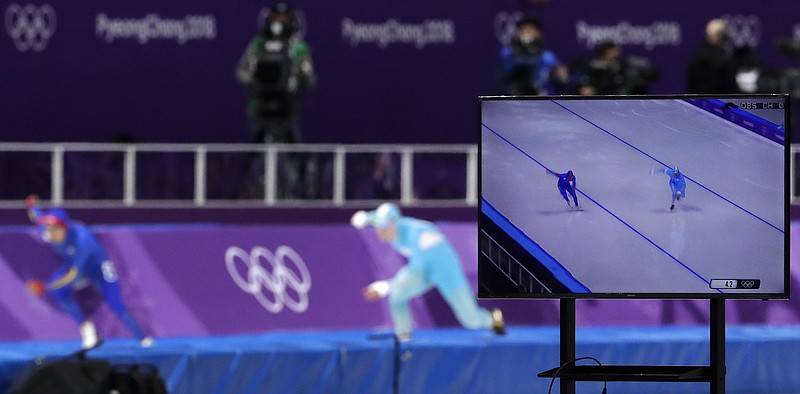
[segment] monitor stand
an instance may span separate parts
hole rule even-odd
[[[663,382],[710,382],[710,394],[725,394],[725,318],[724,299],[710,299],[710,366],[687,366],[677,365],[673,366],[655,365],[575,365],[575,298],[560,299],[560,356],[561,366],[539,373],[539,378],[560,378],[560,393],[565,394],[575,394],[575,381],[640,381]]]

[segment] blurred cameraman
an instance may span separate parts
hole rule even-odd
[[[687,87],[688,93],[704,94],[723,94],[738,93],[735,77],[736,71],[732,55],[732,50],[727,23],[724,19],[714,18],[707,23],[705,31],[705,41],[695,51],[689,61],[687,73]]]
[[[582,72],[580,93],[586,95],[616,95],[647,94],[651,83],[659,77],[659,71],[645,58],[623,55],[621,46],[613,42],[608,41],[598,45],[594,57],[583,67],[578,67]]]
[[[236,78],[249,90],[248,114],[251,120],[252,142],[283,143],[291,143],[300,142],[299,95],[314,86],[316,81],[309,45],[298,34],[298,20],[294,9],[286,3],[280,2],[268,8],[268,15],[261,32],[250,41],[236,68]]]
[[[500,58],[499,89],[501,94],[508,95],[536,95],[553,94],[561,85],[566,83],[567,75],[566,67],[561,66],[555,53],[547,48],[543,38],[541,22],[537,18],[530,16],[524,16],[517,23],[516,36],[506,45],[501,49]]]

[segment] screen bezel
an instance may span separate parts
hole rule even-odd
[[[483,170],[482,139],[483,121],[483,103],[493,101],[544,100],[680,100],[703,99],[735,100],[752,99],[781,99],[784,103],[784,208],[784,250],[783,273],[784,291],[780,293],[737,293],[733,292],[723,293],[645,292],[590,293],[560,291],[551,293],[488,293],[481,285],[481,261],[484,257],[481,252],[481,240],[477,241],[478,255],[478,299],[651,299],[789,299],[790,291],[790,218],[791,192],[790,165],[791,147],[790,140],[791,120],[790,113],[791,103],[789,94],[669,94],[664,95],[598,96],[478,96],[478,148],[477,173],[478,201],[477,206],[478,228],[478,237],[481,237],[481,229],[491,221],[484,216],[482,208],[483,192],[482,176]]]

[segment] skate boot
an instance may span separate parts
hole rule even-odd
[[[505,329],[505,325],[502,313],[499,308],[494,308],[491,313],[492,317],[492,329],[495,334],[500,335],[504,335],[506,330]]]
[[[149,348],[153,346],[154,344],[154,338],[151,336],[146,336],[142,338],[141,338],[139,342],[141,347],[145,348]]]
[[[90,349],[94,348],[100,344],[100,340],[97,334],[96,328],[92,321],[87,320],[83,322],[80,326],[80,332],[82,340],[82,349]]]
[[[398,333],[396,334],[396,338],[399,342],[403,342],[403,343],[411,341],[412,337],[410,333]]]

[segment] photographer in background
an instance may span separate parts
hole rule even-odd
[[[623,55],[621,46],[613,42],[608,41],[598,44],[594,57],[587,63],[579,67],[575,67],[580,74],[580,94],[587,95],[616,95],[647,94],[649,90],[649,85],[659,77],[659,72],[650,63],[647,59],[639,57]]]
[[[738,93],[735,77],[736,71],[732,56],[732,52],[727,23],[724,19],[717,18],[709,21],[706,26],[705,33],[705,41],[696,49],[689,62],[687,70],[687,92],[695,94],[725,94]]]
[[[298,35],[298,19],[295,9],[286,3],[280,2],[268,8],[268,14],[260,33],[250,41],[236,68],[236,77],[249,91],[248,115],[250,119],[251,139],[253,143],[301,143],[300,118],[300,95],[312,88],[316,81],[309,45]],[[277,193],[283,198],[307,197],[313,189],[304,184],[307,161],[292,153],[289,158],[281,162],[278,183],[286,186]],[[263,190],[263,156],[256,155],[247,160],[247,179],[239,192],[241,197],[258,197]]]
[[[500,60],[499,90],[502,95],[542,95],[554,93],[567,83],[568,74],[566,68],[559,64],[557,56],[544,45],[541,22],[533,17],[527,16],[520,19],[517,23],[517,34],[509,43],[501,49]]]
[[[251,121],[253,142],[291,143],[300,142],[301,138],[299,128],[299,95],[314,86],[316,80],[309,45],[298,36],[296,11],[288,4],[280,2],[270,7],[268,15],[261,32],[250,41],[236,68],[236,77],[248,90],[250,95],[248,111]]]

